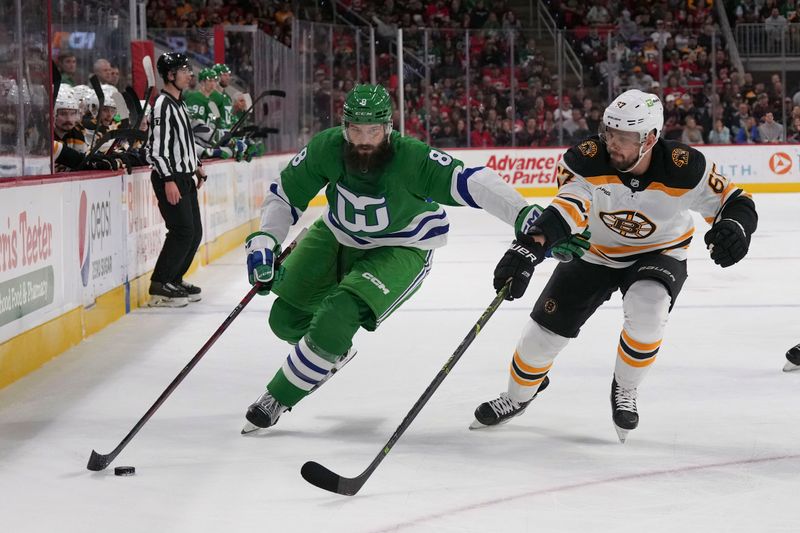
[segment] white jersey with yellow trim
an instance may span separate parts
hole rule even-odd
[[[639,176],[618,171],[611,166],[605,145],[596,135],[569,149],[560,163],[558,171],[559,191],[551,204],[570,227],[571,233],[580,233],[588,226],[591,232],[591,248],[582,258],[588,262],[618,268],[630,267],[642,254],[659,252],[684,261],[695,229],[690,211],[697,211],[711,224],[727,202],[746,193],[717,171],[717,166],[697,150],[681,143],[660,139],[652,150],[652,158],[648,171]]]

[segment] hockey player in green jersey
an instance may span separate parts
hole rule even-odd
[[[270,188],[262,208],[261,229],[246,238],[247,265],[250,284],[265,283],[278,297],[272,305],[268,324],[277,336],[293,345],[283,364],[269,382],[263,395],[247,409],[244,433],[274,425],[285,411],[290,409],[351,358],[355,352],[351,341],[360,327],[372,332],[417,291],[432,267],[433,250],[446,244],[449,227],[447,216],[440,204],[481,208],[517,229],[529,226],[542,209],[530,205],[493,170],[485,167],[465,168],[462,162],[421,142],[392,131],[392,103],[389,93],[381,85],[357,85],[345,98],[342,126],[320,132],[293,158]],[[285,261],[279,276],[273,265],[291,224],[295,224],[314,196],[324,188],[328,207]]]
[[[210,99],[216,104],[220,114],[219,127],[224,130],[229,130],[233,124],[232,115],[233,117],[233,105],[231,96],[226,91],[230,81],[231,71],[227,65],[223,64],[215,64],[211,69],[217,74],[218,82],[213,91],[210,95]]]
[[[218,78],[217,72],[210,68],[205,68],[200,71],[198,75],[198,84],[199,90],[189,92],[184,98],[188,110],[193,123],[201,123],[211,125],[217,124],[219,117],[214,114],[209,104],[212,100],[211,96],[215,90]]]

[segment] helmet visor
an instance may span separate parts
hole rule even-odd
[[[640,132],[625,131],[609,127],[602,123],[600,124],[599,131],[599,135],[602,142],[609,146],[614,146],[622,148],[637,148],[643,144],[643,140]]]

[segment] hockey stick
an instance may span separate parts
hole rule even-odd
[[[99,151],[110,139],[115,141],[106,153],[110,153],[119,140],[136,141],[147,141],[147,132],[143,132],[137,129],[129,128],[112,130],[104,136],[101,142],[85,155],[84,160],[81,167],[84,167]]]
[[[52,99],[52,107],[54,107],[62,81],[62,77],[59,69],[57,66],[55,61],[52,61],[51,65],[52,71],[53,90]]]
[[[129,84],[121,95],[125,100],[125,105],[128,109],[128,121],[131,127],[121,131],[139,131],[139,126],[142,122],[143,115],[142,110],[142,104],[139,103],[139,98],[133,88]],[[116,139],[112,145],[104,152],[107,154],[113,154],[120,141],[133,139],[139,141],[147,141],[147,132],[140,132],[146,134],[141,139],[139,135],[131,136],[118,135],[110,138]],[[106,143],[100,143],[101,146]]]
[[[266,96],[274,96],[283,98],[286,96],[286,92],[282,90],[266,90],[261,93],[258,96],[251,105],[227,133],[225,133],[217,143],[211,148],[217,148],[228,143],[234,136],[242,126],[245,121],[250,115],[251,112],[255,109],[255,105]]]
[[[147,55],[142,58],[142,64],[145,74],[147,82],[147,88],[145,89],[143,110],[146,110],[150,103],[150,99],[155,86],[155,76],[151,57]]]
[[[87,465],[87,469],[94,471],[104,470],[119,454],[160,407],[219,338],[244,308],[262,288],[261,283],[256,283],[198,352],[162,393],[150,408],[112,452],[104,455],[92,450],[90,458]],[[303,229],[289,246],[285,248],[278,258],[275,264],[277,269],[295,247],[307,230]]]
[[[306,481],[322,489],[343,495],[351,496],[356,494],[369,478],[429,400],[478,334],[503,301],[509,288],[511,280],[509,280],[500,290],[473,327],[427,388],[408,413],[389,440],[367,468],[359,476],[352,478],[342,477],[317,462],[309,461],[302,466],[301,474]]]
[[[98,102],[97,114],[95,118],[95,127],[93,131],[90,147],[83,161],[77,170],[83,169],[88,159],[89,154],[93,154],[95,151],[95,143],[97,132],[100,126],[100,115],[104,105],[104,94],[101,85],[97,76],[93,74],[89,79],[91,86],[95,92]]]
[[[129,111],[129,116],[131,127],[136,128],[140,123],[142,116],[142,108],[138,96],[135,91],[131,86],[127,86],[122,94],[124,98],[126,106]]]

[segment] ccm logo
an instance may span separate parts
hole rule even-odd
[[[385,284],[369,272],[362,273],[363,278],[368,280],[379,289],[385,294],[383,295],[388,295],[390,291],[385,285]]]

